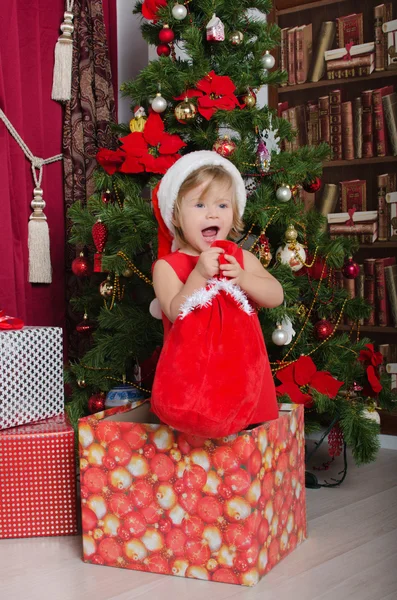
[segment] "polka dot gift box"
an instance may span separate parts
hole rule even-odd
[[[80,419],[79,426],[83,544],[83,560],[90,563],[219,582],[252,586],[306,538],[306,512],[304,474],[303,406],[282,405],[278,419],[226,438],[206,439],[178,432],[169,427],[154,422],[148,403],[144,402],[140,406],[115,408]]]
[[[64,410],[63,387],[63,362],[62,329],[54,327],[25,327],[19,330],[8,330],[0,331],[0,371],[1,375],[0,394],[0,430],[11,427],[37,421],[61,414]]]
[[[38,423],[21,426],[0,431],[0,538],[20,538],[24,537],[70,535],[77,533],[76,510],[76,489],[74,432],[66,417],[62,414]]]

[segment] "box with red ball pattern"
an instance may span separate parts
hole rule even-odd
[[[73,535],[77,533],[75,448],[74,441],[74,431],[66,416],[62,414],[37,423],[7,429],[0,432],[0,538],[13,538]]]
[[[306,538],[306,510],[304,476],[304,437],[303,406],[282,404],[278,419],[226,438],[206,439],[178,432],[165,425],[156,423],[146,402],[133,409],[127,407],[112,409],[81,419],[79,425],[83,544],[83,560],[90,563],[219,582],[252,586]]]

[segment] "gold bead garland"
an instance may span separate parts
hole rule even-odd
[[[133,272],[136,275],[144,281],[149,285],[153,286],[153,282],[139,270],[125,254],[124,252],[120,251],[116,254],[124,259],[127,265]]]
[[[117,187],[114,183],[113,185],[113,188],[116,198],[119,208],[121,209],[123,208],[123,204],[120,199]]]
[[[105,379],[111,380],[116,382],[125,384],[126,383],[145,393],[151,393],[151,391],[142,387],[135,383],[127,380],[126,379],[125,375],[123,375],[122,379],[111,376],[105,376]],[[85,369],[93,371],[112,371],[112,369],[110,368],[102,367],[104,368],[92,367],[82,364],[80,365]]]
[[[119,276],[115,273],[114,279],[112,296],[111,303],[109,309],[112,310],[114,306],[114,304],[116,300],[120,302],[123,298],[125,286],[121,290]],[[105,303],[106,305],[106,300]]]

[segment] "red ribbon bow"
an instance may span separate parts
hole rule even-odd
[[[13,317],[7,316],[4,311],[0,311],[0,330],[15,330],[22,329],[24,325],[24,323],[21,319]]]
[[[354,225],[353,216],[356,211],[356,208],[351,208],[347,210],[350,218],[344,223],[348,226],[352,226]]]
[[[345,48],[347,52],[343,57],[343,60],[351,60],[352,58],[350,54],[350,51],[352,47],[354,44],[353,42],[350,42],[345,45]]]

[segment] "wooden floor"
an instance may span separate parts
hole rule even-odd
[[[307,490],[308,502],[309,539],[276,567],[254,588],[199,581],[85,564],[80,559],[80,537],[38,538],[0,541],[0,599],[5,600],[130,600],[134,598],[153,600],[227,600],[397,600],[397,452],[393,450],[381,450],[377,462],[360,468],[355,468],[350,460],[348,477],[340,488]]]

